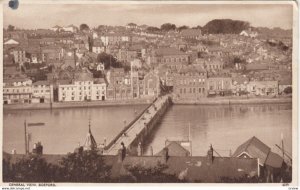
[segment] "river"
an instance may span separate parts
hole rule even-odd
[[[274,152],[281,153],[275,145],[276,144],[280,145],[281,141],[281,134],[283,134],[285,148],[290,154],[292,150],[292,104],[258,104],[254,105],[175,105],[170,108],[150,138],[146,148],[146,154],[150,154],[148,149],[151,145],[154,154],[160,151],[164,146],[166,139],[171,140],[188,140],[190,125],[190,139],[192,142],[192,155],[206,155],[210,145],[222,156],[228,156],[235,151],[237,147],[252,137],[255,136],[270,147]]]
[[[134,105],[130,106],[111,106],[82,108],[71,108],[47,110],[32,110],[4,111],[3,146],[3,150],[10,153],[14,148],[19,153],[24,153],[25,146],[24,143],[24,120],[26,119],[27,123],[32,122],[45,122],[45,126],[35,127],[27,127],[29,133],[31,133],[31,136],[30,151],[34,143],[41,141],[43,148],[43,152],[47,154],[65,154],[68,152],[72,152],[77,147],[79,142],[83,146],[88,131],[89,117],[91,121],[91,130],[97,143],[103,143],[105,138],[108,143],[123,129],[125,125],[135,118],[135,116],[143,110],[148,105]]]
[[[173,105],[162,119],[160,124],[156,127],[145,146],[146,154],[149,154],[149,147],[152,147],[154,154],[160,151],[164,146],[166,139],[173,140],[188,140],[190,125],[190,138],[192,142],[192,155],[205,155],[210,143],[218,153],[223,156],[228,156],[232,152],[241,144],[253,136],[255,136],[265,143],[274,151],[279,153],[275,145],[281,143],[281,135],[283,133],[285,148],[288,152],[292,151],[292,104],[265,104],[262,105]],[[84,108],[75,108],[47,110],[13,111],[4,111],[3,146],[4,151],[10,152],[14,149],[19,153],[24,153],[24,119],[28,122],[45,122],[45,126],[39,127],[29,127],[28,132],[32,134],[31,149],[34,142],[41,141],[44,147],[44,153],[51,154],[64,154],[68,152],[72,152],[78,143],[83,144],[88,130],[89,117],[91,120],[91,129],[97,143],[102,143],[106,138],[108,144],[116,134],[140,112],[147,106],[145,105],[134,105],[132,106],[119,106]]]

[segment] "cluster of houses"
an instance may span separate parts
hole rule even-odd
[[[92,133],[90,127],[84,144],[75,149],[74,153],[81,154],[85,151],[94,151],[99,153],[99,157],[105,166],[109,166],[110,170],[110,174],[109,178],[113,181],[118,179],[123,176],[130,176],[126,182],[144,182],[136,180],[131,174],[130,167],[141,167],[147,169],[152,169],[161,166],[165,166],[163,174],[174,176],[173,181],[165,181],[168,182],[178,182],[180,179],[182,182],[215,183],[260,183],[276,183],[291,182],[291,165],[292,159],[288,160],[271,151],[271,148],[254,136],[249,139],[238,147],[232,155],[228,156],[220,156],[211,144],[205,156],[191,155],[190,141],[166,141],[163,149],[155,154],[145,155],[138,151],[134,152],[126,148],[123,143],[117,155],[111,155],[103,154]],[[60,166],[61,161],[67,155],[59,155],[43,154],[43,148],[40,141],[32,151],[32,155],[40,155],[47,163]],[[15,164],[21,159],[28,155],[16,154],[16,152],[9,154],[3,151],[3,159],[10,164]],[[153,183],[157,181],[149,181]]]
[[[138,25],[131,23],[125,26],[103,26],[96,29],[89,29],[81,30],[74,25],[64,26],[56,26],[50,29],[4,31],[4,104],[65,101],[119,100],[141,98],[151,98],[159,96],[162,91],[172,92],[177,99],[189,99],[196,100],[202,98],[214,96],[240,95],[257,96],[275,96],[285,94],[292,91],[286,89],[292,87],[292,49],[291,38],[269,39],[261,38],[258,32],[250,31],[243,31],[239,34],[202,34],[201,29],[185,29],[181,31],[149,31],[147,25]],[[105,54],[110,56],[110,60],[103,62],[98,59],[99,54]],[[105,66],[111,63],[111,59],[115,59],[119,64],[118,68]]]

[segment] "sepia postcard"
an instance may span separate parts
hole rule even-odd
[[[97,186],[105,184],[161,184],[186,183],[195,185],[222,186],[248,185],[298,187],[298,125],[297,121],[298,99],[298,6],[296,1],[88,1],[48,1],[4,0],[1,7],[3,14],[1,20],[2,58],[1,72],[2,82],[1,105],[2,131],[1,135],[2,151],[1,184],[9,189],[75,185],[86,186]]]

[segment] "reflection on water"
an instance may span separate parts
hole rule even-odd
[[[134,119],[135,115],[141,112],[147,105],[134,105],[132,106],[117,106],[105,107],[83,108],[74,108],[46,110],[36,110],[4,111],[3,146],[4,151],[11,152],[12,149],[16,149],[17,153],[24,153],[24,122],[25,118],[29,122],[45,122],[46,125],[42,127],[28,127],[28,132],[32,134],[31,149],[34,142],[41,141],[44,147],[44,152],[50,154],[64,154],[68,152],[72,152],[78,143],[83,144],[88,130],[88,126],[89,118],[91,118],[92,132],[98,144],[103,143],[105,137],[109,143],[124,126],[125,122],[128,123]]]
[[[274,144],[279,144],[281,140],[281,132],[284,137],[285,149],[290,153],[292,149],[292,104],[265,104],[263,105],[221,105],[176,105],[170,108],[170,109],[162,120],[160,125],[155,130],[146,146],[146,152],[149,153],[149,147],[152,146],[154,154],[158,152],[163,148],[166,139],[173,140],[187,140],[189,132],[188,133],[189,124],[191,129],[192,151],[192,155],[205,155],[211,143],[216,150],[216,151],[223,156],[229,156],[231,150],[232,154],[238,146],[253,136],[256,136],[269,146],[274,151],[280,153]]]

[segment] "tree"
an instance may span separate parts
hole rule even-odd
[[[3,160],[2,164],[3,172],[2,170],[3,174],[3,182],[10,182],[14,181],[15,175],[14,173],[11,165],[10,162],[4,159]]]
[[[116,58],[115,58],[111,55],[104,52],[103,52],[99,54],[98,54],[97,58],[97,62],[105,63],[104,64],[105,69],[109,69],[110,67],[119,68],[123,66],[118,62]]]
[[[204,28],[199,25],[195,26],[197,27],[192,27],[192,29],[201,29]]]
[[[226,19],[214,19],[206,24],[203,28],[204,32],[206,32],[210,34],[238,34],[242,31],[247,29],[250,27],[250,23],[248,22],[236,20]]]
[[[149,28],[148,26],[146,30],[149,32],[157,32],[161,30],[157,27],[155,27],[149,26]]]
[[[15,26],[11,25],[8,25],[8,26],[7,30],[10,31],[14,31],[15,30]]]
[[[101,31],[105,29],[107,27],[104,25],[99,25],[97,28],[98,31]]]
[[[168,23],[164,23],[166,24],[161,25],[161,30],[167,32],[171,30],[175,30],[176,29],[176,25],[174,24]]]
[[[49,164],[42,158],[38,155],[30,155],[30,156],[22,158],[12,166],[11,173],[13,173],[14,177],[13,181],[24,182],[50,182],[54,181],[55,177],[52,175],[54,170],[53,171],[53,167]]]
[[[81,24],[80,27],[80,31],[88,31],[90,29],[88,25],[86,24]]]
[[[66,182],[107,182],[109,179],[110,171],[110,167],[109,167],[104,164],[102,156],[100,155],[95,151],[82,151],[84,152],[75,153],[71,153],[66,156],[68,157],[63,158],[62,162],[61,163],[61,169],[62,179]]]
[[[285,88],[284,91],[285,94],[291,94],[292,92],[292,88],[293,87],[289,86]]]
[[[186,180],[184,179],[180,179],[174,174],[169,174],[164,171],[168,168],[166,165],[162,164],[158,164],[157,166],[146,168],[142,166],[138,165],[130,166],[124,166],[127,168],[125,169],[129,171],[129,174],[125,175],[122,176],[117,179],[117,182],[126,183],[134,182],[139,183],[173,183],[186,182]]]
[[[127,25],[132,26],[137,26],[137,24],[130,22],[132,23],[128,23]]]
[[[180,31],[187,29],[189,29],[189,27],[185,25],[178,27],[177,30]]]

